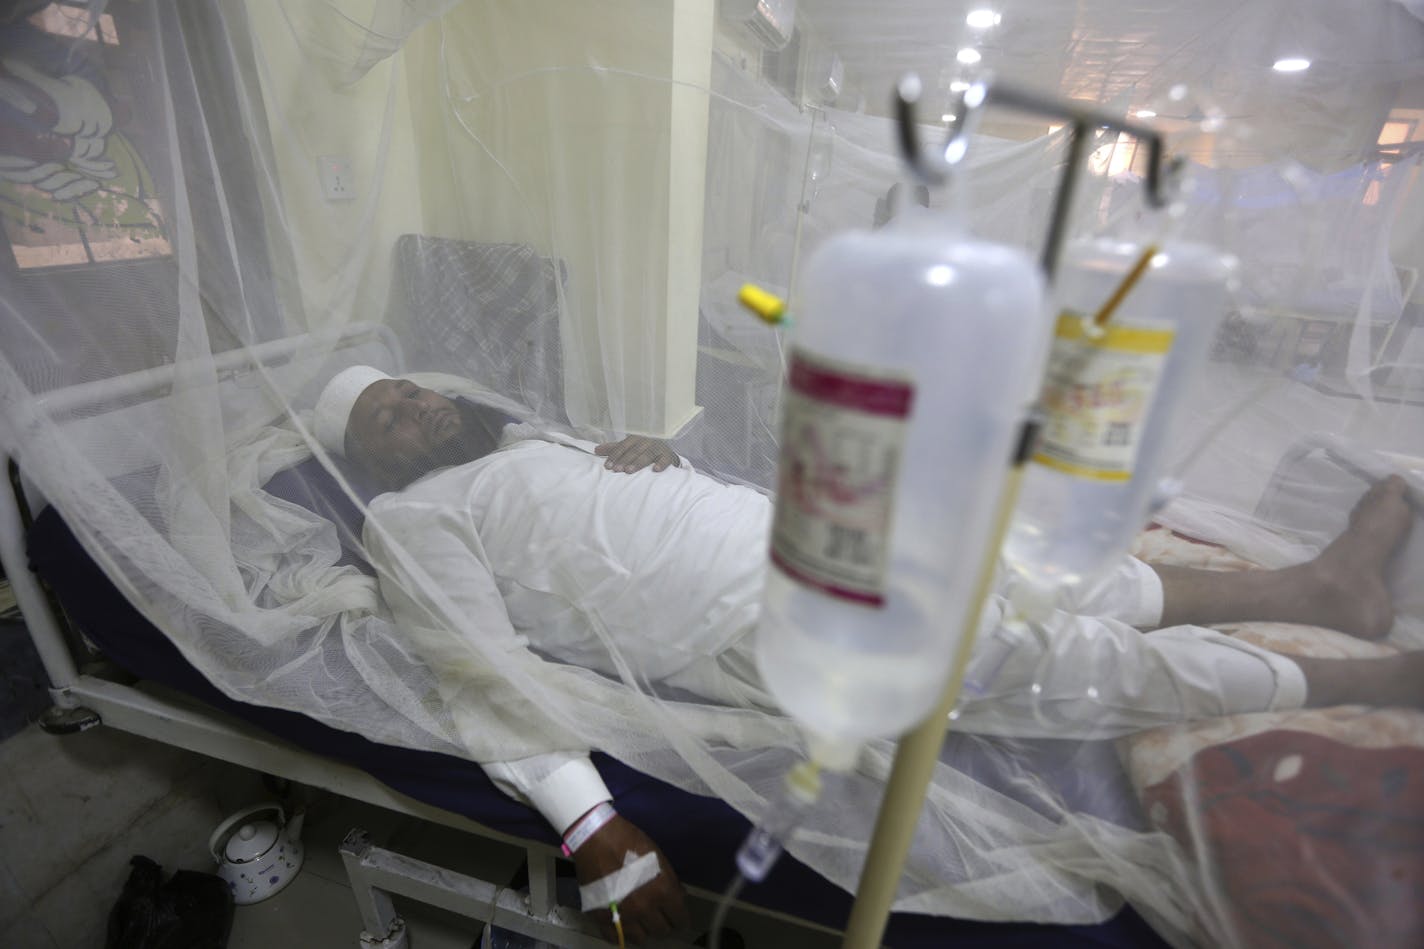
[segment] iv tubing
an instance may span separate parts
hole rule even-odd
[[[965,634],[960,641],[949,680],[938,704],[925,721],[900,741],[861,877],[857,896],[845,933],[843,949],[876,949],[880,944],[933,771],[950,724],[949,715],[957,702],[983,608],[992,588],[998,554],[1014,510],[1033,438],[1027,433],[1010,469],[995,517],[995,524],[976,583],[970,607],[962,621]]]
[[[610,912],[617,939],[618,949],[626,949],[626,943],[625,936],[617,901],[610,902]]]
[[[790,272],[786,286],[794,292],[799,264],[799,258],[804,222],[807,210],[807,199],[808,181],[812,155],[815,145],[816,126],[818,119],[825,121],[821,109],[812,109],[812,119],[803,171],[801,192],[797,207],[796,225],[794,232]]]
[[[739,873],[733,879],[719,901],[713,919],[709,935],[709,949],[720,949],[721,936],[731,905],[736,899],[747,882],[745,877]]]
[[[1102,327],[1145,272],[1158,250],[1155,245],[1148,245],[1125,278],[1094,316],[1092,322],[1095,327]]]

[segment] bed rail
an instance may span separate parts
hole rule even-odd
[[[255,371],[259,366],[270,369],[301,359],[356,346],[367,340],[377,339],[388,348],[398,363],[402,364],[400,343],[390,328],[382,324],[359,323],[344,327],[275,340],[217,354],[200,361],[167,364],[111,378],[83,383],[46,393],[36,399],[37,406],[52,418],[61,417],[95,406],[110,405],[123,400],[144,397],[151,398],[167,394],[179,373],[191,370],[213,370],[220,381]]]

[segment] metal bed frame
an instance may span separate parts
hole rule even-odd
[[[364,949],[405,949],[410,935],[390,900],[392,894],[427,903],[524,935],[574,949],[610,946],[578,909],[559,904],[556,883],[557,849],[549,844],[518,838],[398,793],[360,769],[305,751],[185,696],[150,683],[124,684],[104,665],[83,658],[87,649],[66,623],[57,604],[29,570],[25,546],[30,513],[43,502],[43,489],[22,477],[20,455],[0,450],[0,457],[10,474],[8,490],[0,490],[0,558],[49,681],[53,707],[42,716],[41,727],[54,734],[73,733],[104,725],[273,776],[523,849],[528,864],[528,895],[374,846],[362,830],[353,828],[340,850],[364,925],[359,944]],[[401,348],[388,327],[363,323],[339,331],[289,338],[214,357],[212,365],[224,381],[247,374],[265,380],[264,370],[297,363],[301,359],[372,343],[386,347],[399,366]],[[169,365],[56,391],[38,398],[36,409],[50,420],[85,419],[86,408],[167,394],[180,365]],[[688,886],[693,921],[705,928],[718,894]],[[793,916],[738,901],[737,908],[810,930],[836,932]],[[23,432],[34,432],[40,419],[21,420]]]

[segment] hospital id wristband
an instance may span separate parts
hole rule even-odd
[[[592,836],[614,818],[618,815],[610,802],[603,801],[577,821],[564,836],[561,849],[564,856],[570,857]]]

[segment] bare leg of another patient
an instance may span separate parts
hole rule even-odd
[[[1377,639],[1387,634],[1395,617],[1384,579],[1385,568],[1407,538],[1414,517],[1401,479],[1392,477],[1373,486],[1353,508],[1347,529],[1311,562],[1283,569],[1223,573],[1153,564],[1164,586],[1163,627],[1249,621],[1296,622],[1331,628],[1366,639]],[[1351,704],[1424,707],[1424,651],[1377,659],[1316,659],[1291,656],[1307,679],[1307,707],[1322,707]]]
[[[1413,519],[1404,482],[1396,476],[1375,484],[1353,508],[1347,529],[1312,561],[1283,569],[1230,572],[1208,571],[1152,564],[1162,582],[1165,599],[1161,627],[1252,621],[1292,622],[1327,627],[1369,640],[1386,636],[1395,618],[1383,572],[1408,535]]]
[[[1303,672],[1306,682],[1306,707],[1317,708],[1344,705],[1365,705],[1375,707],[1411,707],[1424,709],[1424,650],[1384,658],[1370,659],[1320,659],[1297,656],[1289,657]]]

